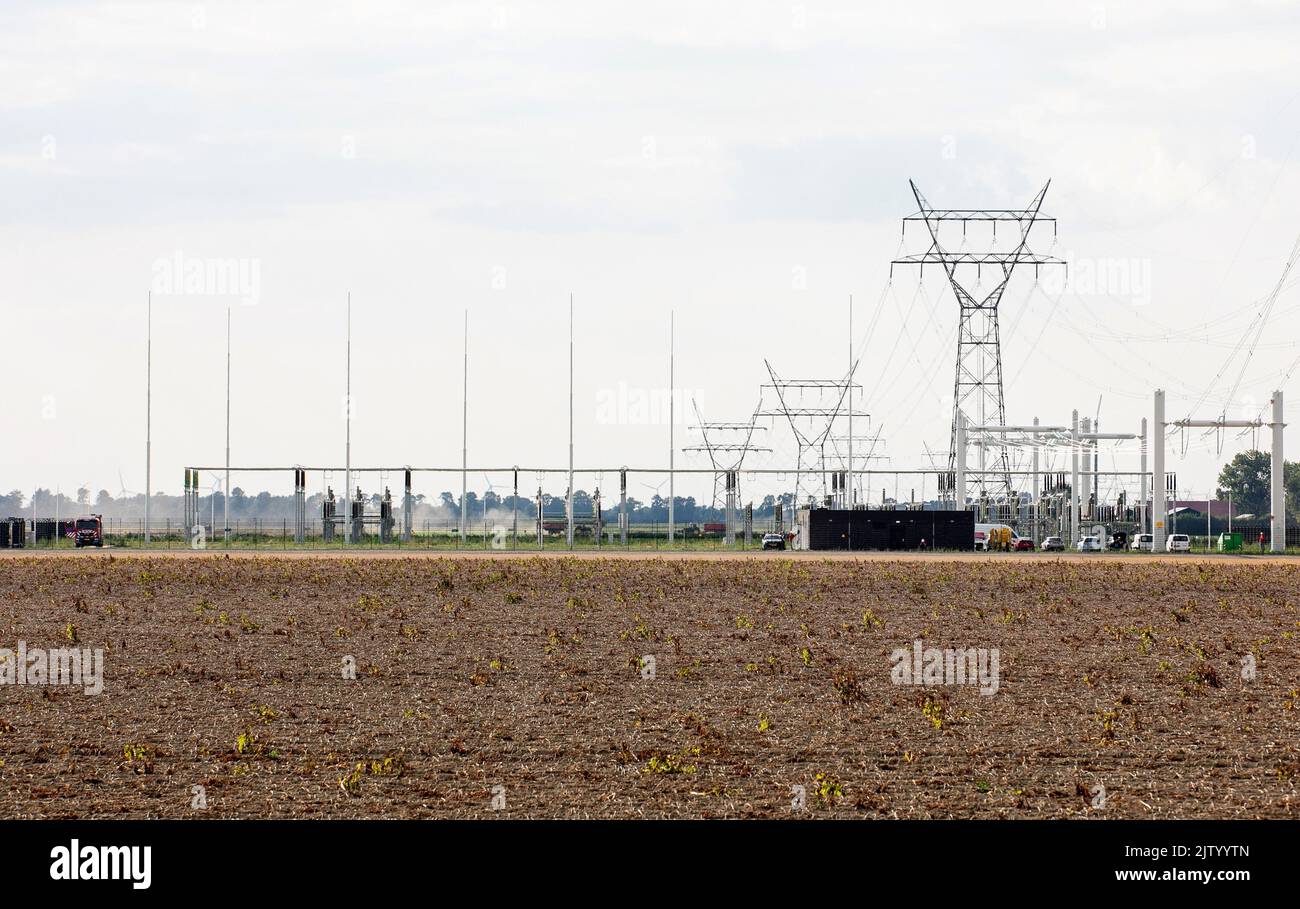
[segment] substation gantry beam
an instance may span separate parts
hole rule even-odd
[[[1070,426],[1052,426],[1040,424],[1036,416],[1032,425],[969,425],[962,414],[958,419],[955,498],[959,509],[965,508],[966,446],[990,447],[991,443],[985,439],[970,439],[972,434],[997,436],[1002,440],[997,447],[1005,447],[1009,444],[1005,437],[1009,435],[1031,436],[1035,441],[1040,437],[1063,437],[1071,449],[1072,460],[1069,520],[1071,542],[1077,542],[1081,520],[1080,513],[1080,482],[1079,455],[1085,442],[1094,445],[1099,441],[1142,440],[1140,475],[1143,487],[1141,508],[1145,508],[1147,467],[1146,460],[1146,419],[1142,421],[1141,431],[1137,433],[1105,433],[1085,431],[1081,428],[1077,410],[1074,410]],[[1035,544],[1039,543],[1039,446],[1035,443],[1032,449],[1033,505],[1033,535]],[[1094,479],[1115,472],[1084,471]]]
[[[1168,510],[1165,492],[1165,437],[1167,428],[1246,429],[1270,428],[1272,432],[1270,464],[1270,549],[1274,552],[1284,552],[1286,547],[1286,527],[1283,431],[1285,427],[1282,390],[1275,390],[1271,399],[1272,417],[1268,423],[1261,418],[1249,420],[1230,420],[1222,417],[1210,420],[1187,418],[1170,421],[1165,420],[1166,406],[1164,390],[1159,389],[1154,392],[1153,411],[1154,436],[1153,515],[1153,551],[1162,551],[1165,545]]]

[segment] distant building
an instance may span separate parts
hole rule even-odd
[[[1169,515],[1181,517],[1205,517],[1208,505],[1210,517],[1218,519],[1227,519],[1229,515],[1229,503],[1224,500],[1176,500],[1169,503]]]

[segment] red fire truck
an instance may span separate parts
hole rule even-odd
[[[74,538],[76,547],[90,546],[103,547],[103,524],[101,515],[85,515],[77,518],[74,523]]]

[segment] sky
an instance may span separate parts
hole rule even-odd
[[[226,322],[231,324],[231,460],[237,467],[345,464],[346,323],[351,294],[352,465],[459,467],[527,466],[521,488],[536,488],[535,466],[563,468],[569,459],[569,297],[574,305],[573,455],[579,467],[666,467],[672,439],[676,466],[706,468],[695,407],[705,421],[740,421],[776,405],[768,376],[842,379],[855,351],[861,388],[855,435],[876,438],[868,496],[909,495],[919,480],[889,473],[947,462],[959,309],[943,273],[889,266],[896,256],[923,250],[909,179],[935,208],[1023,208],[1050,181],[1033,249],[1069,261],[1068,277],[1018,269],[1000,305],[1007,423],[1064,424],[1075,408],[1110,432],[1136,432],[1157,387],[1168,390],[1170,416],[1254,418],[1281,386],[1300,414],[1300,297],[1293,272],[1258,325],[1300,233],[1300,14],[1284,2],[908,4],[818,3],[58,3],[0,5],[0,327],[6,359],[0,402],[0,487],[143,491],[146,483],[146,310],[152,292],[152,489],[179,494],[184,465],[219,466],[225,458]],[[1165,440],[1184,495],[1207,496],[1220,463],[1252,442],[1251,435],[1190,433]],[[747,466],[793,467],[797,449],[787,425],[763,416]],[[1102,469],[1136,470],[1136,442],[1103,446]],[[239,474],[244,489],[289,492],[291,473]],[[508,492],[509,474],[478,471],[469,486]],[[468,320],[468,412],[462,441],[462,343]],[[418,492],[458,488],[456,474],[420,476]],[[679,478],[676,492],[711,496],[711,479]],[[629,493],[667,492],[661,477],[638,475]],[[965,249],[990,246],[987,225],[969,225]],[[668,417],[670,317],[675,323],[672,419]],[[1300,456],[1300,419],[1293,419],[1286,446]],[[617,485],[608,472],[577,485]],[[344,478],[313,473],[312,488]],[[401,484],[391,473],[362,482]]]

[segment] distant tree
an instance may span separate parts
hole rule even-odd
[[[15,489],[11,491],[6,495],[0,496],[0,517],[18,516],[23,512],[24,496],[20,490]]]
[[[109,509],[113,506],[114,502],[112,495],[105,489],[100,489],[96,496],[95,508],[101,511]]]
[[[649,521],[658,522],[665,521],[667,514],[667,499],[657,493],[652,496],[646,517]]]
[[[674,520],[678,522],[697,522],[703,519],[694,497],[686,497],[676,496],[674,500]]]
[[[1223,467],[1219,475],[1216,495],[1220,498],[1226,498],[1231,495],[1234,510],[1238,513],[1267,514],[1270,510],[1270,455],[1257,449],[1237,453],[1230,462]]]

